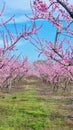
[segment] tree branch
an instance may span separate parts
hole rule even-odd
[[[73,13],[70,9],[70,8],[67,7],[65,3],[60,0],[57,0],[58,3],[63,7],[64,7],[64,8],[68,13],[73,20]]]

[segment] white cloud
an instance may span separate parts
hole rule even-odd
[[[27,21],[27,19],[24,15],[26,12],[30,17],[31,13],[30,1],[33,2],[33,0],[11,0],[13,1],[9,0],[0,0],[0,11],[4,1],[6,4],[5,11],[2,18],[3,20],[3,21],[8,19],[8,18],[14,14],[15,14],[15,19],[16,23]],[[49,6],[49,0],[42,0],[45,1]],[[73,0],[69,0],[70,3],[73,4]],[[11,22],[12,24],[12,21]]]
[[[14,22],[15,19],[15,23],[22,23],[30,20],[24,15],[18,15],[20,16],[15,16],[11,21],[10,20],[8,24],[13,24]],[[0,23],[6,21],[11,17],[6,15],[5,17],[4,15],[0,21]],[[12,15],[11,14],[11,16],[12,16]]]
[[[30,1],[33,2],[35,0],[18,0],[20,1],[16,0],[11,0],[13,1],[10,0],[0,0],[0,4],[4,3],[2,2],[4,1],[6,4],[6,9],[10,9],[9,12],[12,10],[13,10],[13,12],[18,10],[27,11],[31,9],[30,6]],[[68,0],[70,4],[73,4],[73,0]],[[41,0],[44,1],[48,4],[49,2],[49,0]]]
[[[13,1],[9,0],[1,0],[4,1],[6,3],[6,7],[11,9],[12,10],[29,10],[30,8],[30,0],[18,0],[20,1],[16,0],[11,0]],[[10,11],[10,10],[9,9],[9,11]]]
[[[25,17],[25,13],[29,15],[31,15],[30,1],[31,0],[18,0],[20,1],[16,0],[11,0],[13,1],[9,0],[1,0],[0,3],[0,11],[3,5],[3,2],[7,3],[6,4],[4,14],[2,16],[2,20],[4,21],[8,19],[15,14],[15,19],[16,23],[23,22],[29,20]],[[12,23],[13,23],[13,21],[9,22]]]

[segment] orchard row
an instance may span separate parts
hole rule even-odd
[[[30,21],[33,21],[33,25],[32,23],[27,29],[26,26],[22,26],[21,33],[19,33],[15,22],[14,21],[14,26],[16,34],[15,37],[12,33],[7,27],[6,25],[15,17],[13,16],[5,21],[0,23],[0,26],[4,28],[6,31],[6,33],[4,33],[1,29],[0,34],[1,35],[3,42],[3,47],[0,47],[0,88],[2,89],[6,87],[10,88],[8,89],[10,90],[14,83],[18,82],[19,81],[24,78],[24,79],[29,76],[35,76],[49,83],[49,84],[53,90],[58,90],[58,88],[66,89],[73,80],[73,44],[72,46],[73,40],[73,30],[72,26],[73,22],[73,5],[72,5],[66,0],[49,0],[48,4],[44,2],[41,0],[36,0],[32,2],[34,3],[30,3],[32,13],[32,17],[29,17],[27,14],[26,17],[28,17]],[[43,61],[39,61],[31,63],[25,58],[22,60],[19,59],[19,55],[16,59],[14,56],[8,56],[8,53],[15,50],[14,49],[15,45],[17,44],[20,39],[24,38],[22,39],[26,40],[29,40],[37,50],[39,52],[39,56],[42,54],[47,58]],[[45,37],[41,39],[37,37],[34,36],[35,35],[37,36],[38,31],[42,28],[42,26],[38,27],[36,25],[36,20],[38,19],[44,19],[46,22],[46,20],[52,24],[54,27],[55,25],[55,38],[54,42],[52,41],[47,41],[46,42]],[[0,15],[0,19],[3,14],[5,9],[5,4],[4,4],[1,11]],[[31,37],[31,41],[30,39]]]

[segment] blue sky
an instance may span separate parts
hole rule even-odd
[[[32,16],[31,11],[30,4],[30,0],[12,0],[13,1],[9,0],[0,0],[0,10],[3,4],[4,1],[6,4],[4,13],[1,19],[2,21],[3,19],[3,21],[8,19],[10,16],[15,15],[15,17],[14,18],[19,31],[20,31],[20,29],[23,23],[24,24],[28,24],[29,22],[29,20],[25,17],[25,13],[26,14],[30,16]],[[42,56],[38,59],[38,54],[36,50],[29,41],[25,41],[21,39],[17,44],[15,48],[15,49],[19,49],[14,52],[11,52],[16,54],[14,55],[18,55],[22,53],[23,56],[28,57],[29,61],[33,61],[43,59],[44,57]],[[42,24],[43,24],[43,28],[39,31],[39,37],[45,37],[45,39],[50,40],[54,40],[55,34],[55,30],[54,26],[53,28],[51,24],[46,21],[40,20],[37,21],[37,26],[41,25]],[[8,23],[8,28],[10,28],[10,29],[13,33],[13,34],[15,33],[13,27],[13,21],[10,21],[9,25]],[[45,2],[49,4],[49,0],[44,0]],[[70,3],[73,3],[73,0],[69,0]],[[0,47],[2,43],[2,42],[1,38],[0,41]],[[34,0],[31,0],[32,1]]]

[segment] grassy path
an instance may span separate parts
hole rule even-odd
[[[73,130],[73,100],[72,95],[68,99],[67,95],[65,96],[56,96],[49,94],[49,96],[46,89],[45,92],[43,88],[40,83],[40,85],[39,86],[38,82],[33,82],[28,85],[23,85],[22,88],[23,88],[22,90],[9,95],[3,94],[1,92],[0,97],[0,130]]]

